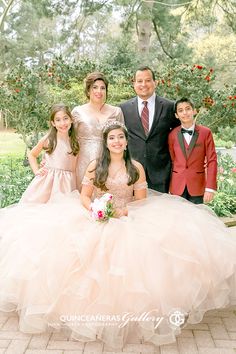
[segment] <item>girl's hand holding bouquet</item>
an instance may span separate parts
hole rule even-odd
[[[106,192],[103,196],[98,199],[97,197],[93,202],[90,207],[91,209],[91,214],[94,220],[99,221],[106,221],[110,218],[114,216],[115,212],[113,205],[112,199],[113,197],[111,194],[107,193]]]

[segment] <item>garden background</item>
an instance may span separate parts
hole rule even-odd
[[[48,112],[51,105],[62,100],[72,108],[86,101],[83,91],[83,81],[88,72],[99,70],[105,73],[109,81],[108,102],[117,105],[133,96],[132,81],[133,73],[138,65],[147,64],[153,68],[157,79],[157,94],[174,100],[183,96],[188,96],[194,101],[197,109],[197,122],[206,125],[212,129],[217,147],[234,148],[236,143],[236,9],[235,0],[194,0],[190,1],[176,0],[155,1],[123,0],[92,1],[58,0],[41,0],[37,2],[30,0],[0,0],[0,127],[0,188],[1,208],[17,201],[33,177],[25,157],[26,149],[31,147],[47,129]],[[218,192],[211,206],[219,215],[230,215],[236,213],[236,165],[231,155],[220,155],[219,160],[218,183]],[[13,133],[3,135],[6,130]]]

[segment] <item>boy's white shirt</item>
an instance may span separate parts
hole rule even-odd
[[[184,138],[188,145],[190,144],[191,140],[193,135],[191,135],[187,133],[183,133]],[[185,130],[190,130],[194,132],[195,126],[195,125],[194,123],[191,127],[187,128],[186,128],[182,126],[182,128],[187,129]]]
[[[191,140],[193,135],[191,135],[187,133],[183,133],[184,138],[188,145],[190,144]],[[194,132],[195,126],[195,124],[192,125],[192,126],[188,128],[184,128],[183,126],[181,127],[187,130],[190,130]],[[208,192],[214,193],[217,191],[213,190],[215,189],[205,188],[205,191]]]

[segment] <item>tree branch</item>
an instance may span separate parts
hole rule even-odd
[[[174,59],[165,49],[162,41],[158,30],[157,27],[157,26],[154,19],[152,21],[154,28],[156,34],[160,44],[163,51],[170,59]]]
[[[14,1],[15,0],[9,0],[9,2],[6,6],[6,8],[5,8],[3,13],[0,19],[0,32],[2,31],[3,27],[4,21],[11,6]]]
[[[137,12],[139,8],[141,5],[142,4],[138,2],[140,1],[138,0],[134,2],[130,11],[129,12],[128,18],[126,19],[124,27],[124,31],[127,31],[130,25],[130,21],[135,14],[136,14],[137,17]],[[135,8],[138,3],[138,6],[135,10]]]

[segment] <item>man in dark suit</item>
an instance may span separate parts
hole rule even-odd
[[[171,129],[179,125],[174,113],[174,102],[162,97],[155,95],[156,84],[154,72],[148,67],[141,67],[135,72],[134,83],[134,87],[137,97],[131,99],[121,104],[121,108],[123,112],[126,126],[129,133],[129,148],[133,158],[141,163],[145,170],[149,188],[168,193],[169,189],[171,164],[168,148],[168,135]]]

